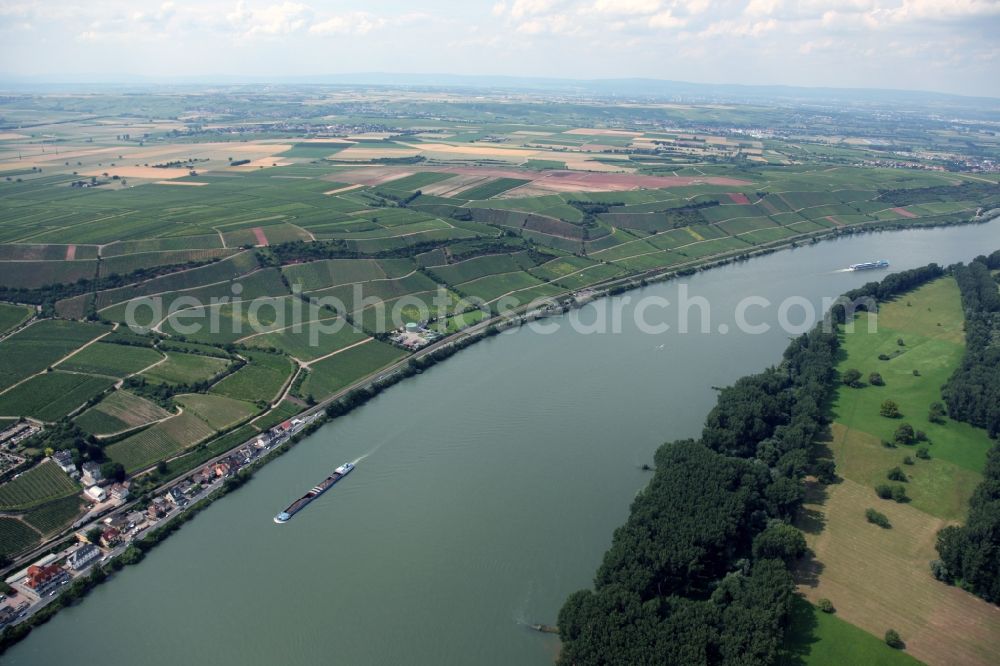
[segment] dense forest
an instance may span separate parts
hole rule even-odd
[[[577,591],[568,598],[558,617],[563,648],[558,663],[577,666],[604,664],[734,664],[754,666],[774,663],[782,643],[794,590],[790,567],[805,551],[805,537],[789,523],[803,502],[805,474],[813,474],[824,483],[835,480],[833,460],[818,458],[814,443],[828,426],[828,406],[837,382],[835,368],[839,342],[835,324],[844,321],[846,309],[838,305],[829,312],[834,326],[821,326],[791,341],[779,365],[742,379],[722,390],[699,439],[667,443],[656,452],[654,477],[633,503],[626,523],[617,530],[594,580],[594,589]],[[850,298],[871,297],[874,301],[890,298],[943,274],[942,268],[933,265],[892,275],[846,295]]]
[[[968,266],[956,266],[954,273],[961,290],[966,319],[966,353],[962,364],[943,389],[950,416],[988,429],[993,438],[1000,433],[1000,295],[989,268],[1000,268],[1000,250],[987,257],[979,257]],[[1000,603],[1000,442],[989,451],[983,479],[971,498],[968,519],[963,527],[949,526],[938,533],[937,548],[941,560],[932,563],[932,570],[939,579],[955,583],[993,603]]]

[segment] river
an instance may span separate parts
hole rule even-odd
[[[848,264],[885,257],[896,271],[935,261],[945,266],[1000,247],[1000,221],[984,225],[866,234],[794,249],[700,273],[685,281],[692,296],[704,296],[711,305],[711,334],[678,334],[676,311],[648,308],[645,319],[670,323],[670,332],[654,335],[639,331],[632,306],[641,298],[655,296],[678,302],[678,281],[629,292],[621,333],[579,333],[568,326],[571,316],[588,325],[620,299],[603,299],[553,321],[560,330],[546,334],[523,328],[481,342],[419,376],[401,382],[365,406],[329,424],[288,453],[261,469],[250,483],[211,506],[149,554],[142,564],[128,568],[6,653],[4,663],[48,666],[96,660],[110,665],[201,663],[238,666],[282,664],[549,665],[559,648],[556,638],[528,630],[526,623],[554,623],[566,594],[589,584],[616,527],[625,519],[631,499],[650,477],[641,467],[665,440],[696,436],[716,397],[713,388],[777,362],[790,336],[776,325],[779,300],[798,295],[816,304],[886,273],[838,271]],[[362,456],[357,471],[282,527],[271,517],[338,465]],[[759,295],[775,305],[748,309],[747,319],[772,326],[763,335],[738,332],[733,315],[739,299]],[[802,310],[794,307],[789,318],[798,323]]]

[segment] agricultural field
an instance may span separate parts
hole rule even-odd
[[[84,374],[56,371],[35,376],[0,395],[0,414],[14,416],[26,416],[47,422],[54,422],[80,407],[112,386],[114,382],[113,378]]]
[[[171,414],[154,403],[128,391],[119,389],[108,394],[101,402],[85,411],[74,419],[75,423],[85,431],[98,436],[118,433],[142,426],[152,422],[168,418]]]
[[[359,379],[401,358],[405,355],[401,350],[376,340],[372,340],[363,344],[346,349],[311,365],[309,373],[300,388],[298,394],[303,397],[311,396],[317,400],[323,399]]]
[[[164,355],[151,348],[130,345],[114,344],[99,341],[89,346],[58,364],[55,369],[70,372],[87,373],[121,378],[138,372],[164,359]]]
[[[16,518],[0,516],[0,555],[9,557],[26,550],[39,543],[41,535],[24,522]]]
[[[175,397],[175,401],[185,410],[185,414],[190,413],[203,420],[211,430],[223,430],[247,418],[258,410],[255,406],[247,402],[227,397],[223,395],[203,394],[184,394]]]
[[[868,329],[869,312],[860,314],[843,336],[844,357],[837,366],[842,376],[851,368],[861,371],[860,387],[839,385],[834,403],[831,448],[841,482],[823,488],[811,488],[802,525],[816,561],[803,565],[803,571],[819,571],[819,577],[805,573],[800,589],[811,602],[823,597],[832,600],[839,617],[879,637],[890,626],[900,632],[910,654],[929,663],[989,664],[1000,640],[1000,626],[991,619],[996,611],[989,604],[955,587],[946,586],[933,578],[927,564],[938,556],[934,547],[937,531],[964,518],[972,492],[982,478],[980,474],[991,442],[984,431],[946,418],[940,424],[929,420],[930,403],[941,401],[941,387],[954,371],[964,355],[963,315],[957,284],[946,276],[879,306],[876,329]],[[905,487],[906,502],[878,498],[874,486],[888,483]],[[895,431],[904,422],[926,434],[925,441],[896,442]],[[887,515],[891,527],[887,529],[869,523],[864,516],[869,507]],[[896,401],[902,416],[890,419],[879,414],[885,399]],[[889,480],[890,469],[900,469],[905,481]],[[872,384],[871,372],[879,372],[885,385]],[[928,455],[917,454],[924,447]]]
[[[110,460],[121,463],[129,474],[175,455],[211,437],[215,432],[207,422],[192,412],[186,412],[167,419],[111,445],[104,448],[105,453]]]
[[[78,494],[49,502],[26,513],[23,517],[25,522],[36,529],[44,535],[48,535],[57,532],[66,527],[81,514],[86,503]]]
[[[77,493],[80,487],[52,461],[46,461],[13,479],[0,485],[0,510],[8,511],[15,510],[26,510],[53,500]]]
[[[210,379],[225,369],[229,364],[229,360],[215,357],[170,351],[166,353],[166,359],[161,363],[143,372],[140,376],[150,382],[155,383],[183,385],[196,383]]]
[[[0,303],[0,336],[12,330],[30,318],[33,313],[31,308],[14,304]]]
[[[95,324],[72,321],[50,320],[40,320],[0,342],[0,358],[4,358],[4,363],[0,365],[0,391],[46,368],[97,337],[109,331],[111,327]]]
[[[265,400],[269,402],[275,399],[288,381],[295,367],[291,360],[284,356],[259,351],[257,352],[246,352],[248,363],[234,373],[226,377],[212,387],[211,393],[245,401]]]

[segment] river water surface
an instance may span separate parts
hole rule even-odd
[[[778,301],[796,295],[816,304],[886,273],[838,271],[852,263],[886,257],[894,270],[963,261],[1000,247],[1000,222],[958,228],[886,232],[828,241],[704,272],[687,279],[689,291],[710,301],[712,334],[677,334],[677,312],[650,307],[645,319],[670,323],[671,331],[656,336],[640,332],[626,304],[621,334],[578,334],[560,317],[560,331],[546,335],[524,328],[481,342],[421,375],[398,384],[367,405],[333,422],[257,473],[250,483],[210,507],[147,556],[33,633],[3,657],[5,664],[49,666],[95,660],[107,664],[248,666],[288,664],[549,665],[559,648],[555,638],[528,630],[526,623],[555,623],[560,604],[571,591],[588,586],[615,529],[625,519],[631,499],[650,477],[641,468],[665,440],[696,436],[716,397],[713,389],[778,361],[790,335],[776,326]],[[363,456],[355,472],[282,527],[271,517],[338,465]],[[736,303],[745,296],[765,296],[774,306],[750,308],[748,319],[772,325],[767,334],[743,334],[733,325]],[[647,295],[678,302],[678,282],[668,282],[628,293],[633,303]],[[573,314],[586,324],[615,300],[604,299]],[[793,308],[790,318],[798,324],[802,310]]]

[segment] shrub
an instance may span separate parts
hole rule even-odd
[[[943,423],[946,415],[945,408],[941,402],[935,402],[930,405],[928,417],[928,421],[935,423]]]
[[[880,373],[876,372],[872,372],[869,376],[869,384],[876,386],[884,386],[885,384],[884,380]]]
[[[863,374],[857,369],[852,368],[845,371],[842,376],[843,383],[849,386],[856,388],[861,386],[860,380]]]
[[[903,482],[909,481],[908,480],[907,476],[900,467],[896,466],[888,471],[886,476],[889,480]]]
[[[896,485],[892,487],[892,499],[898,503],[902,503],[908,501],[908,498],[906,494],[905,487],[901,485]]]
[[[878,359],[884,361],[889,361],[891,357],[888,355],[883,353],[878,355]]]
[[[912,443],[915,438],[915,432],[912,425],[903,422],[895,431],[893,438],[896,444],[906,445]]]
[[[888,440],[884,439],[881,442],[884,448],[896,448],[896,444]]]
[[[878,497],[882,499],[892,499],[892,487],[888,484],[879,484],[875,486],[875,491]]]
[[[835,612],[835,608],[830,600],[826,598],[822,598],[817,601],[817,606],[822,612],[827,613],[831,613]]]
[[[916,430],[914,435],[915,441],[928,441],[928,438],[925,432],[921,430]]]
[[[920,373],[918,369],[913,369],[912,373],[913,375],[914,376],[919,377],[920,375]]]
[[[891,524],[887,516],[879,512],[872,508],[868,508],[865,513],[867,521],[880,527],[886,529],[891,528]]]
[[[915,463],[914,462],[913,458],[909,456],[905,456],[903,459],[903,464],[908,465],[912,465]]]
[[[929,449],[926,446],[922,446],[917,449],[916,453],[916,457],[921,459],[928,460],[930,459]]]
[[[897,338],[897,342],[896,340],[898,346],[905,346],[905,343],[903,339],[901,338]]]
[[[899,635],[894,629],[888,629],[885,634],[885,640],[886,644],[895,649],[903,649],[904,644]]]
[[[941,582],[952,583],[952,578],[945,564],[939,559],[935,559],[930,562],[930,567],[933,577]]]
[[[880,415],[887,418],[899,418],[901,415],[898,405],[892,400],[888,399],[883,401],[880,408]]]

